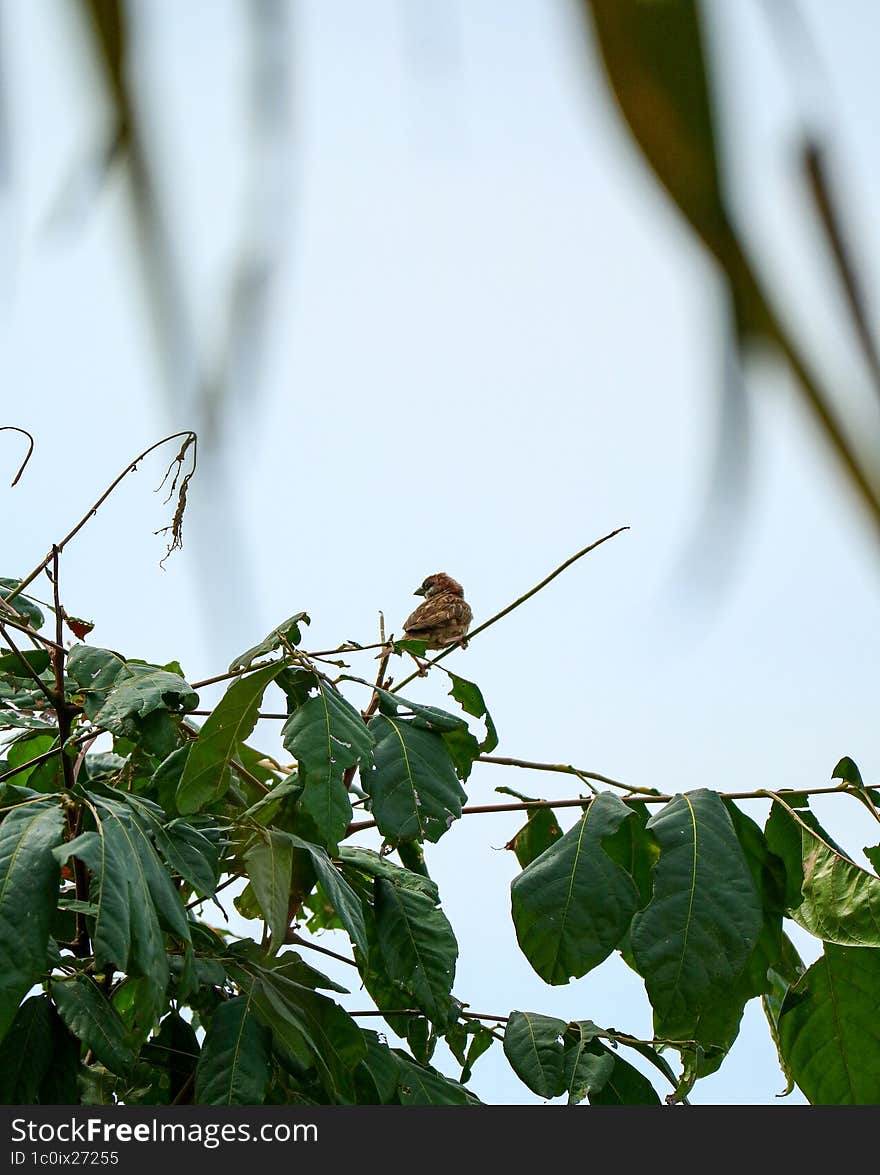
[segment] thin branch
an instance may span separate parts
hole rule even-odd
[[[22,772],[34,767],[56,755],[61,753],[63,748],[59,745],[11,769],[0,775],[0,783],[4,782]],[[90,731],[82,737],[73,742],[71,746],[80,746],[84,742],[96,736],[94,731]]]
[[[156,449],[180,437],[192,437],[195,444],[195,434],[190,430],[184,430],[168,436],[150,446],[138,455],[112,482],[71,530],[60,540],[40,563],[19,583],[18,587],[12,590],[6,600],[11,601],[36,579],[49,565],[56,550],[60,554],[65,547],[97,512],[103,503],[129,474],[136,471],[140,462]]]
[[[12,639],[6,629],[5,622],[0,620],[0,633],[27,672],[47,699],[54,711],[57,704],[57,699]]]
[[[483,814],[541,809],[546,808],[556,809],[580,807],[585,809],[592,801],[592,797],[581,797],[556,800],[538,800],[504,804],[469,806],[462,808],[462,815]],[[782,789],[778,792],[771,792],[765,789],[751,791],[725,792],[719,793],[722,799],[741,800],[766,800],[786,796],[837,794],[846,793],[857,796],[861,789],[855,786],[839,787],[825,787]],[[677,794],[640,794],[621,796],[623,802],[635,804],[666,804],[677,798]],[[375,820],[350,823],[345,836],[377,826]]]
[[[20,427],[7,425],[8,426],[0,426],[0,431],[14,431],[28,438],[29,443],[27,452],[23,461],[11,483],[11,488],[15,487],[20,479],[31,457],[34,447],[34,440],[31,434],[26,430]]]
[[[349,643],[344,643],[336,648],[311,652],[298,650],[299,654],[307,659],[314,659],[321,658],[339,653],[359,652],[385,648],[387,643],[382,642],[365,645],[357,645]],[[191,687],[196,690],[214,684],[235,678],[247,673],[253,672],[270,664],[275,664],[271,659],[249,665],[236,670],[230,671],[207,678],[197,682],[190,683]]]
[[[3,623],[21,632],[29,637],[32,641],[39,642],[48,648],[56,651],[60,649],[64,651],[63,645],[60,645],[30,628],[26,625],[10,618],[4,615],[3,619]]]
[[[575,562],[598,547],[629,528],[627,525],[616,529],[573,555],[531,589],[477,627],[469,632],[466,639],[468,643],[491,626],[532,597]],[[434,658],[425,663],[425,669],[429,669],[461,646],[456,642],[442,651]],[[389,692],[395,693],[419,676],[423,676],[424,672],[416,671],[402,681]]]
[[[227,888],[237,880],[241,880],[240,875],[232,874],[222,883],[217,886],[213,895],[206,897],[196,897],[187,904],[185,908],[189,910],[204,903],[213,901],[216,894]]]
[[[649,789],[636,787],[597,773],[588,771],[565,764],[557,764],[537,762],[498,756],[479,756],[474,762],[517,767],[534,770],[575,775],[579,778],[591,780],[620,788],[629,793],[645,795],[652,795],[657,794]]]
[[[357,967],[357,963],[352,959],[303,938],[293,931],[289,931],[284,942],[288,944],[292,944],[316,951],[348,965]]]

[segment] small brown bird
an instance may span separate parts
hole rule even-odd
[[[407,638],[427,641],[427,648],[439,649],[455,643],[463,648],[467,647],[466,635],[472,620],[472,610],[465,600],[462,586],[444,572],[429,575],[413,594],[422,596],[426,599],[404,622],[404,634]]]

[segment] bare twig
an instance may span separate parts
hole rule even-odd
[[[628,793],[647,795],[657,794],[651,790],[630,785],[603,775],[564,764],[557,764],[538,762],[498,756],[484,756],[477,757],[475,762],[517,767],[547,772],[570,774],[585,780],[592,780],[622,789]]]
[[[11,488],[14,488],[20,479],[31,457],[34,447],[34,440],[31,434],[25,429],[15,426],[8,425],[6,426],[0,426],[0,431],[14,431],[28,438],[29,443],[27,452],[23,461],[11,483]]]
[[[285,940],[286,944],[292,944],[301,946],[323,954],[348,965],[357,967],[355,961],[343,955],[303,938],[294,931],[289,930]]]
[[[598,547],[629,528],[625,526],[616,529],[573,555],[540,582],[523,595],[468,633],[467,642],[469,643],[477,636],[532,597],[575,562]],[[459,644],[455,643],[443,650],[435,657],[424,664],[427,669],[442,660],[458,648]],[[423,674],[417,671],[407,677],[389,692],[396,693],[406,685]]]
[[[128,474],[136,471],[139,463],[155,450],[163,445],[181,437],[192,438],[190,443],[194,448],[196,444],[195,434],[190,430],[185,430],[166,437],[150,446],[133,459],[105,490],[73,528],[59,541],[45,557],[19,584],[7,597],[7,601],[11,601],[36,579],[39,574],[49,566],[56,550],[60,554],[66,546],[96,513],[101,506]],[[178,457],[186,451],[188,444],[181,451]],[[192,459],[195,466],[195,452]],[[175,516],[175,524],[179,520]]]

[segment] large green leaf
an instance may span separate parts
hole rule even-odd
[[[398,1086],[398,1096],[402,1105],[463,1105],[475,1103],[477,1099],[458,1083],[454,1082],[430,1067],[418,1065],[402,1051],[392,1050],[399,1067]]]
[[[564,1093],[566,1086],[564,1035],[567,1025],[565,1021],[535,1013],[514,1011],[510,1015],[505,1029],[503,1046],[505,1055],[517,1075],[537,1095],[544,1098],[552,1098]]]
[[[427,895],[436,904],[439,900],[439,893],[437,885],[431,878],[395,864],[389,858],[369,849],[352,845],[343,845],[340,849],[339,857],[343,873],[354,876],[361,874],[370,878],[383,878],[402,888],[414,889]]]
[[[654,1013],[656,1035],[678,1039],[690,1039],[701,1015],[717,998],[723,998],[742,973],[759,937],[763,908],[746,859],[723,801],[716,793],[703,789],[676,797],[652,817],[647,826],[660,846],[660,857],[655,867],[653,897],[647,907],[635,915],[631,931],[631,950],[636,967],[643,976]]]
[[[145,720],[158,712],[186,711],[197,707],[198,696],[180,675],[149,664],[126,660],[109,650],[76,644],[70,651],[67,664],[68,674],[83,690],[83,706],[87,717],[96,724],[122,737],[137,739]]]
[[[23,1105],[37,1103],[39,1090],[53,1058],[53,1036],[50,1018],[51,1006],[45,995],[31,996],[20,1005],[10,1028],[0,1047],[0,1105]]]
[[[55,980],[51,986],[51,994],[62,1018],[73,1033],[93,1052],[95,1057],[114,1073],[125,1076],[135,1064],[136,1058],[128,1044],[125,1024],[98,987],[89,977],[81,976],[73,979]]]
[[[371,798],[373,813],[380,831],[390,842],[415,839],[436,842],[461,815],[461,807],[466,795],[460,784],[442,734],[418,725],[415,721],[380,715],[371,720],[369,725],[376,742],[368,769],[362,765],[361,776],[364,788]]]
[[[437,732],[442,738],[454,769],[459,779],[466,781],[471,773],[473,762],[481,752],[481,745],[469,729],[465,719],[438,708],[413,701],[379,688],[377,692],[380,715],[393,720],[403,718],[415,727]],[[457,679],[461,684],[458,695],[464,709],[468,712],[467,705],[477,710],[481,704],[485,712],[485,707],[477,687],[463,679]],[[487,731],[492,719],[487,716]],[[456,689],[455,684],[451,693],[455,695]],[[487,742],[491,743],[491,738],[487,734]]]
[[[256,1015],[252,1000],[249,996],[238,996],[222,1003],[215,1011],[206,1033],[196,1070],[195,1095],[196,1103],[212,1105],[262,1104],[270,1075],[271,1034]]]
[[[347,1100],[354,1092],[354,1071],[366,1054],[366,1044],[360,1030],[348,1014],[332,1000],[287,977],[283,956],[274,967],[263,966],[247,958],[227,966],[229,974],[242,989],[249,992],[261,1020],[271,1031],[275,1047],[284,1062],[293,1069],[314,1066],[327,1092],[335,1099]]]
[[[132,902],[147,903],[139,925],[146,933],[139,936],[135,952],[135,971],[155,975],[158,984],[167,976],[164,951],[157,920],[145,886],[138,887],[138,881],[142,880],[139,871],[130,872],[130,844],[117,819],[112,816],[100,824],[99,829],[87,831],[56,849],[56,855],[62,864],[72,856],[82,861],[90,871],[89,901],[94,912],[90,930],[95,960],[98,967],[108,964],[121,971],[127,971],[132,950]]]
[[[7,653],[0,656],[0,676],[16,679],[20,678],[28,682],[32,680],[32,675],[25,666],[22,661],[34,672],[41,674],[50,668],[51,662],[48,651],[43,649],[35,650],[22,650],[18,653]]]
[[[228,789],[230,781],[230,765],[241,745],[253,732],[265,690],[284,668],[283,662],[279,662],[235,680],[206,720],[188,754],[176,793],[177,809],[182,814],[189,814],[222,797]]]
[[[273,829],[261,830],[245,853],[244,859],[250,881],[271,934],[270,949],[274,954],[284,942],[289,923],[289,910],[293,865],[293,846],[288,834]]]
[[[564,1036],[565,1055],[564,1060],[565,1084],[569,1104],[577,1104],[586,1097],[592,1105],[599,1104],[608,1105],[659,1104],[660,1100],[651,1082],[637,1069],[597,1038],[598,1027],[589,1020],[569,1024]]]
[[[697,1076],[705,1076],[717,1070],[737,1037],[744,1007],[750,999],[771,991],[773,982],[770,976],[771,970],[780,966],[783,939],[782,920],[784,907],[785,873],[782,861],[770,851],[760,827],[726,799],[725,804],[746,859],[762,904],[762,923],[757,942],[739,978],[702,1010],[691,1034],[700,1046],[700,1053],[689,1059]]]
[[[364,954],[367,950],[365,922],[360,901],[358,897],[322,847],[311,843],[290,833],[291,844],[296,848],[309,854],[317,878],[326,896],[349,935],[352,941]]]
[[[413,993],[419,1006],[433,1022],[442,1025],[448,1022],[451,1011],[450,995],[454,979],[458,947],[452,928],[441,909],[425,893],[401,887],[378,877],[375,882],[375,909],[378,940],[386,968],[391,979],[402,984]]]
[[[52,852],[61,840],[64,826],[63,812],[57,802],[35,802],[24,804],[8,813],[0,825],[0,1040],[4,1036],[14,1018],[21,999],[46,970],[50,924],[56,904],[60,867]]]
[[[776,801],[765,828],[770,848],[784,860],[788,882],[786,900],[789,914],[800,926],[824,940],[846,946],[880,947],[880,879],[857,865],[835,844],[810,812],[803,810],[796,811],[783,802]]]
[[[353,766],[371,750],[372,738],[359,712],[337,691],[315,675],[314,688],[318,691],[294,710],[282,729],[283,746],[297,759],[304,788],[298,806],[310,819],[322,844],[331,852],[335,851],[351,817],[351,806],[343,778],[345,769]]]
[[[855,947],[842,947],[826,942],[824,955],[811,966],[791,988],[783,1003],[778,1023],[779,1046],[785,1067],[813,1105],[880,1105],[880,1027],[877,1016],[877,994],[880,989],[880,950]]]
[[[633,813],[617,796],[605,792],[594,799],[579,822],[512,881],[511,891],[513,919],[519,944],[535,971],[549,984],[565,984],[573,977],[580,977],[603,961],[619,945],[638,907],[638,891],[630,875],[604,852],[602,840],[613,835],[625,820]]]

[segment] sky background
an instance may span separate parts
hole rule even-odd
[[[749,367],[748,448],[738,459],[746,488],[739,509],[704,526],[724,338],[720,288],[710,265],[639,159],[608,99],[592,45],[571,0],[290,0],[282,33],[292,59],[285,151],[263,202],[248,190],[247,29],[234,0],[150,0],[137,8],[136,70],[202,356],[217,357],[224,343],[223,300],[243,225],[277,262],[271,321],[260,369],[228,403],[218,433],[204,435],[180,552],[159,568],[169,510],[153,492],[166,465],[159,454],[128,479],[64,555],[61,581],[67,610],[97,622],[91,641],[156,662],[177,658],[192,681],[217,673],[291,612],[309,612],[308,648],[377,640],[379,610],[396,634],[425,575],[444,569],[464,584],[477,624],[534,585],[575,551],[620,525],[632,529],[593,553],[447,663],[481,686],[500,733],[499,755],[571,764],[663,792],[823,786],[841,755],[852,755],[869,783],[878,778],[876,667],[880,660],[879,544],[779,367],[764,359]],[[157,358],[130,230],[126,179],[119,171],[97,186],[91,166],[109,118],[100,77],[71,5],[63,0],[7,0],[0,27],[10,155],[8,182],[0,188],[0,368],[6,420],[35,434],[36,454],[4,510],[3,575],[25,574],[141,448],[195,421],[185,373],[170,387]],[[736,217],[786,315],[835,387],[863,396],[868,383],[854,353],[793,167],[796,136],[805,120],[828,135],[874,306],[880,265],[873,211],[880,203],[875,81],[880,12],[870,0],[800,3],[823,69],[786,72],[760,2],[706,4]],[[649,1038],[652,1022],[641,979],[614,960],[564,988],[547,988],[518,951],[508,907],[516,859],[502,848],[523,821],[507,814],[464,817],[427,856],[461,949],[454,993],[475,1011],[504,1015],[514,1008],[595,1022]],[[775,1103],[784,1083],[759,1005],[753,1002],[724,1067],[694,1090],[694,1103]],[[501,784],[546,798],[578,795],[576,779],[476,764],[467,790],[472,803],[490,803]],[[535,1104],[496,1046],[476,1064],[472,1086],[484,1101]],[[829,829],[853,853],[877,839],[855,802],[814,804]],[[414,685],[413,697],[444,705],[443,678]],[[21,458],[15,434],[2,435],[10,472]],[[276,752],[277,723],[251,741]],[[819,944],[792,930],[807,962]],[[356,989],[341,1001],[352,1010],[370,1005]],[[439,1050],[434,1061],[453,1077],[456,1065]]]

